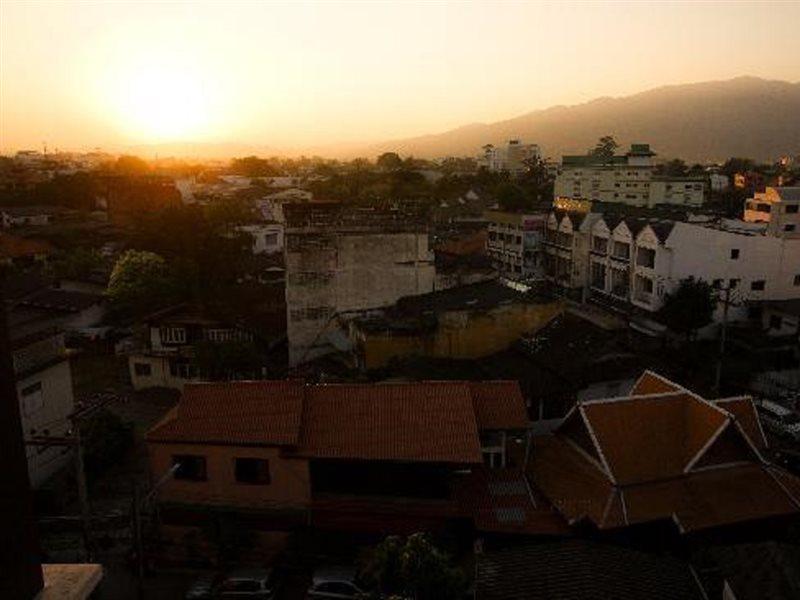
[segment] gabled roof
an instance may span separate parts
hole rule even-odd
[[[482,463],[479,431],[497,429],[525,429],[528,424],[525,404],[516,382],[502,381],[475,382],[453,381],[377,384],[340,384],[312,385],[297,381],[242,381],[226,383],[187,384],[180,405],[148,433],[147,441],[279,446],[289,455],[300,457],[357,460],[422,461],[474,464]]]
[[[189,383],[185,385],[182,398],[178,406],[159,423],[148,432],[146,440],[158,442],[181,442],[241,445],[296,445],[299,439],[303,406],[303,383],[299,381],[244,381],[234,383]]]
[[[634,385],[631,396],[579,403],[550,437],[536,438],[531,471],[534,482],[571,523],[586,518],[603,529],[656,520],[674,519],[682,532],[747,520],[800,512],[800,479],[766,463],[760,453],[767,445],[751,400],[747,397],[731,398],[712,403],[655,373],[647,372]]]
[[[458,463],[478,463],[482,460],[478,433],[469,386],[464,383],[405,383],[370,385],[344,384],[307,386],[302,432],[296,455],[313,458],[451,462]]]

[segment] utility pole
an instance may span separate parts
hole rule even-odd
[[[81,513],[81,518],[83,538],[87,562],[91,559],[90,520],[90,512],[81,441],[80,423],[73,417],[72,422],[74,434],[76,479]]]
[[[731,303],[730,298],[731,287],[730,282],[724,290],[725,294],[724,300],[722,300],[723,306],[723,317],[721,327],[719,353],[717,360],[716,367],[714,390],[717,397],[720,398],[722,372],[726,341],[728,316],[728,310]]]

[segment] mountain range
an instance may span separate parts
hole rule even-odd
[[[388,150],[428,158],[452,155],[475,155],[485,143],[503,144],[512,137],[539,144],[545,156],[557,158],[563,154],[584,153],[600,136],[611,135],[624,147],[633,142],[650,143],[659,156],[665,158],[679,157],[689,161],[721,161],[733,155],[767,161],[788,154],[800,154],[800,82],[773,81],[750,77],[740,77],[730,80],[665,86],[619,98],[603,97],[578,105],[553,107],[532,112],[506,120],[485,124],[472,124],[438,134],[389,141],[364,147],[362,155],[373,156]]]

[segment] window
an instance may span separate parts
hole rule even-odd
[[[756,280],[752,282],[751,283],[751,287],[750,285],[752,291],[763,291],[765,288],[765,280]]]
[[[637,265],[649,268],[654,268],[655,264],[655,250],[641,247],[637,248]]]
[[[794,276],[793,285],[796,286],[800,286],[800,274],[798,274]]]
[[[152,370],[150,364],[146,363],[134,363],[134,372],[136,376],[141,377],[151,376]]]
[[[592,243],[592,250],[599,253],[604,254],[607,252],[608,243],[608,239],[603,237],[597,236],[593,236]]]
[[[777,315],[771,315],[769,321],[769,328],[779,330],[782,326],[782,317]]]
[[[730,254],[730,258],[733,260],[739,259],[740,251],[741,250],[733,248],[735,249],[731,249]]]
[[[264,243],[266,247],[270,247],[278,245],[278,233],[268,233],[264,235]]]
[[[186,342],[186,329],[181,327],[161,327],[160,330],[161,343],[181,344]]]
[[[203,481],[207,480],[206,460],[205,456],[195,455],[173,455],[173,465],[177,465],[177,469],[174,476],[176,480],[197,481]]]
[[[612,256],[616,258],[629,259],[630,255],[630,248],[629,244],[615,241],[613,247],[613,251]]]
[[[729,282],[728,286],[730,290],[736,289],[740,280],[738,279],[730,279]]]
[[[256,458],[235,458],[235,478],[237,482],[242,483],[258,485],[268,485],[271,481],[268,460]]]
[[[770,213],[771,211],[771,205],[769,204],[764,203],[760,203],[758,204],[757,205],[757,210],[760,212]]]
[[[792,232],[796,230],[796,225],[794,224],[788,224],[784,225],[784,231],[787,232]]]
[[[785,209],[785,213],[788,214],[797,214],[800,207],[800,205],[798,204],[793,204],[791,205],[787,205]]]

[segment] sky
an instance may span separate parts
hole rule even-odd
[[[250,144],[285,150],[373,142],[439,132],[470,123],[497,121],[556,104],[577,104],[601,96],[623,96],[663,85],[725,79],[743,75],[800,81],[800,2],[500,2],[373,1],[369,2],[121,2],[0,0],[0,150],[6,152],[26,148],[76,150],[102,149],[112,151],[133,145],[181,142]]]

